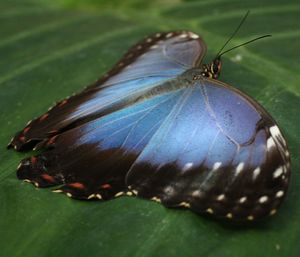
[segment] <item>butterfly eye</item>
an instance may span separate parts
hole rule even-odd
[[[222,62],[221,62],[220,58],[217,58],[212,62],[213,68],[214,73],[219,73],[221,69]]]
[[[219,65],[215,64],[213,64],[213,73],[215,74],[219,72]]]

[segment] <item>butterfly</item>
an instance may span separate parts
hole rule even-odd
[[[206,45],[200,36],[190,31],[171,31],[152,35],[133,46],[113,68],[99,80],[81,92],[59,102],[44,114],[28,123],[24,129],[16,134],[8,146],[18,151],[33,149],[41,149],[43,153],[21,160],[17,170],[18,178],[31,183],[40,188],[55,187],[54,192],[62,192],[72,198],[79,199],[108,200],[124,195],[135,196],[156,201],[167,207],[184,207],[198,213],[208,213],[214,216],[240,220],[253,220],[275,214],[286,194],[290,175],[290,157],[286,142],[275,121],[260,104],[244,93],[233,87],[218,80],[222,65],[220,53],[210,64],[201,64],[206,52]]]

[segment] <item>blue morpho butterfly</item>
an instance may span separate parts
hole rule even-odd
[[[221,53],[209,64],[200,64],[206,52],[206,43],[196,34],[189,31],[177,31],[156,34],[134,45],[112,70],[94,84],[88,87],[78,94],[59,102],[45,114],[29,122],[25,128],[14,137],[9,145],[19,151],[31,149],[46,149],[43,153],[21,161],[17,173],[18,178],[31,183],[38,187],[47,187],[61,185],[54,192],[63,192],[70,197],[78,199],[94,199],[107,200],[124,195],[133,195],[157,201],[168,207],[186,207],[198,213],[209,213],[216,216],[244,220],[251,220],[275,214],[286,193],[290,175],[290,158],[286,143],[273,118],[254,100],[242,92],[218,80],[221,67]]]

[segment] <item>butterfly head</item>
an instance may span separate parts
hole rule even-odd
[[[202,76],[210,78],[217,79],[219,77],[221,70],[222,66],[222,62],[220,57],[216,57],[210,64],[204,64],[202,68]]]
[[[249,14],[249,10],[247,12],[235,30],[229,38],[224,44],[218,52],[216,56],[210,64],[204,64],[202,67],[202,76],[210,78],[216,79],[219,77],[222,66],[221,58],[224,54],[229,52],[235,49],[248,44],[266,37],[270,37],[272,35],[265,35],[258,37],[257,37],[246,42],[235,46],[228,49],[224,51],[225,48],[232,39],[236,35],[240,28],[242,26],[246,19]]]
[[[210,64],[204,64],[202,67],[202,71],[201,75],[205,77],[216,79],[219,77],[222,66],[221,56],[222,56],[226,53],[231,51],[237,48],[245,45],[255,41],[266,37],[270,37],[272,35],[265,35],[253,39],[239,45],[233,47],[227,50],[222,52],[223,49],[229,41],[229,39],[226,43],[221,49],[217,55],[214,59]],[[232,38],[231,36],[230,40]]]

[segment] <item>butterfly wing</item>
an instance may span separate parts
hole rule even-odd
[[[197,212],[206,212],[219,216],[224,216],[231,218],[252,220],[275,213],[283,198],[286,193],[290,172],[290,160],[285,140],[274,121],[259,104],[255,102],[244,94],[218,81],[203,78],[185,92],[182,98],[164,120],[159,128],[131,167],[127,175],[126,182],[130,189],[135,191],[138,196],[158,201],[169,207],[183,206],[188,207]]]
[[[192,67],[196,66],[201,62],[206,50],[205,44],[199,36],[189,31],[176,31],[178,32],[158,33],[149,37],[132,47],[116,65],[114,68],[95,83],[84,90],[80,93],[72,96],[58,103],[41,116],[29,122],[25,128],[14,137],[9,145],[17,150],[30,149],[34,147],[38,142],[46,140],[65,131],[123,108],[130,105],[146,94],[151,92],[152,89],[173,79]]]
[[[220,82],[203,78],[199,81],[193,82],[187,87],[179,88],[169,87],[169,91],[149,97],[138,103],[72,129],[48,141],[49,150],[38,156],[23,160],[18,170],[18,177],[32,182],[41,187],[64,184],[59,190],[74,198],[85,199],[97,198],[108,199],[126,193],[162,202],[165,206],[172,207],[182,206],[188,207],[197,212],[207,212],[219,216],[240,219],[256,219],[274,213],[282,201],[287,189],[290,170],[290,164],[286,143],[273,119],[255,102],[240,92]]]
[[[109,199],[117,195],[122,194],[127,191],[127,187],[125,183],[125,176],[133,163],[137,157],[145,147],[153,135],[181,97],[182,89],[174,92],[170,92],[150,98],[118,111],[82,125],[51,138],[43,146],[49,149],[40,155],[23,160],[19,166],[17,174],[19,178],[33,183],[39,187],[45,187],[63,184],[61,188],[57,189],[58,192],[64,192],[68,195],[78,199],[89,199],[94,198]]]

